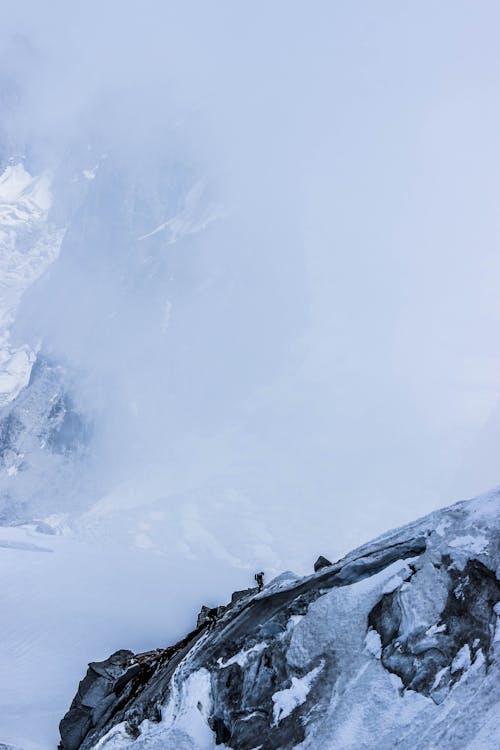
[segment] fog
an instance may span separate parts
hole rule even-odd
[[[497,449],[500,437],[499,252],[499,5],[493,2],[265,3],[34,1],[3,2],[0,33],[0,391],[13,382],[17,393],[0,412],[0,508],[2,565],[0,661],[10,676],[0,696],[0,739],[28,750],[46,750],[56,744],[57,726],[89,661],[126,646],[139,650],[174,642],[194,625],[197,607],[227,602],[232,590],[253,584],[253,571],[310,573],[318,553],[336,559],[355,545],[437,508],[500,484]]]
[[[239,556],[245,565],[257,562],[260,527],[269,565],[297,565],[321,543],[333,554],[415,516],[497,484],[498,390],[500,371],[498,280],[499,55],[495,31],[500,13],[495,3],[328,3],[130,3],[65,2],[6,4],[2,31],[3,149],[5,159],[22,153],[31,172],[53,175],[52,221],[67,229],[59,259],[23,299],[13,337],[37,347],[70,371],[73,397],[93,427],[91,451],[82,469],[85,508],[112,492],[118,507],[130,491],[165,505],[174,517],[194,493],[221,534],[243,539],[250,519],[256,545]],[[74,176],[94,168],[96,179],[79,181]]]

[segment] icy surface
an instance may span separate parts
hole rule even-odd
[[[437,512],[356,550],[325,571],[303,578],[287,577],[281,583],[235,600],[220,612],[216,623],[191,632],[147,683],[146,691],[132,680],[123,706],[81,748],[146,748],[211,750],[216,747],[252,750],[260,745],[268,750],[300,748],[306,750],[385,750],[391,746],[407,750],[455,750],[459,747],[479,748],[478,737],[484,750],[497,750],[497,734],[494,718],[500,705],[498,647],[491,624],[498,620],[500,584],[493,571],[498,564],[500,536],[500,497],[490,495]],[[453,543],[467,527],[467,550]],[[474,549],[489,550],[479,560]]]

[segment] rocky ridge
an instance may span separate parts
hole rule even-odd
[[[500,629],[500,493],[494,493],[438,512],[361,547],[333,565],[324,559],[315,574],[302,579],[285,573],[258,593],[256,588],[235,593],[228,605],[200,613],[196,628],[177,644],[139,655],[120,650],[103,662],[91,664],[61,725],[61,750],[122,749],[206,750],[217,747],[239,750],[280,750],[297,747],[329,750],[396,747],[409,750],[465,748],[487,750],[500,746],[496,717],[500,706],[499,653]],[[472,700],[474,711],[465,710]]]

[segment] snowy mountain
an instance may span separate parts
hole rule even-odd
[[[409,486],[403,467],[373,494],[371,479],[356,467],[376,454],[397,433],[379,426],[382,412],[372,421],[358,402],[360,384],[352,380],[343,345],[335,345],[334,377],[323,360],[322,340],[330,342],[333,329],[321,311],[314,313],[318,297],[315,261],[310,264],[293,216],[277,223],[274,205],[263,191],[235,195],[203,162],[181,148],[178,134],[169,131],[159,144],[92,145],[82,137],[43,169],[34,159],[5,160],[0,184],[0,277],[6,293],[0,296],[0,523],[61,523],[83,536],[115,541],[163,555],[173,550],[190,559],[216,557],[246,570],[258,564],[277,571],[292,564],[303,571],[317,545],[339,555],[391,524],[402,524],[411,518],[411,502],[399,503],[398,497],[419,496],[429,512],[445,501],[440,493]],[[322,521],[335,514],[334,534]],[[353,391],[346,402],[343,377]]]
[[[239,750],[272,750],[298,748],[322,750],[386,750],[391,747],[413,750],[495,750],[499,747],[500,673],[500,492],[494,493],[444,509],[358,548],[335,564],[319,558],[315,573],[302,579],[288,572],[270,582],[260,594],[255,588],[234,593],[229,604],[200,613],[196,628],[176,644],[140,654],[121,649],[103,662],[92,662],[61,725],[61,750],[142,750],[208,750],[219,746]]]
[[[40,518],[68,503],[69,490],[75,478],[70,454],[81,454],[85,443],[88,426],[76,409],[68,390],[69,380],[65,366],[44,356],[40,336],[17,337],[15,331],[19,311],[26,294],[56,261],[59,256],[65,233],[60,211],[54,210],[53,175],[46,172],[34,177],[22,161],[10,159],[0,175],[0,506],[0,523],[5,524]]]
[[[497,739],[491,725],[496,703],[496,646],[491,633],[499,493],[406,526],[412,520],[499,484],[500,401],[498,199],[500,109],[496,105],[499,6],[473,13],[450,2],[432,16],[424,4],[398,4],[393,13],[373,4],[325,3],[313,12],[306,3],[267,3],[264,13],[252,3],[5,1],[0,26],[0,678],[0,750],[55,750],[63,717],[91,658],[91,669],[63,726],[63,747],[128,746],[187,748],[227,748],[355,747],[430,746],[486,747]],[[477,711],[467,724],[457,713],[476,688]],[[261,569],[272,582],[261,593],[248,589]],[[345,554],[390,528],[402,529],[349,555]],[[319,552],[337,562],[309,575]]]
[[[27,750],[47,750],[56,744],[57,725],[90,654],[99,659],[125,644],[136,652],[182,638],[202,601],[213,608],[235,588],[248,585],[257,566],[272,576],[289,565],[304,574],[318,549],[336,557],[385,527],[384,511],[399,524],[411,517],[411,504],[395,503],[397,485],[386,500],[380,491],[358,505],[351,498],[364,496],[357,481],[361,456],[344,454],[344,435],[363,431],[367,416],[344,407],[342,397],[322,389],[301,340],[306,315],[308,278],[290,226],[283,235],[257,198],[251,220],[227,209],[201,167],[185,166],[168,148],[164,157],[137,150],[129,155],[76,147],[49,172],[22,158],[5,161],[0,179],[0,477],[0,665],[11,677],[0,685],[0,740]],[[279,690],[311,691],[330,667],[311,660],[310,671],[281,671]],[[239,644],[228,642],[217,657],[225,662],[240,651],[250,650],[248,665],[253,664],[263,640],[248,622]],[[213,702],[220,700],[219,738],[230,729],[238,743],[240,735],[213,678]],[[303,610],[291,600],[285,647]],[[204,681],[214,667],[208,656],[191,679]],[[304,602],[323,599],[312,578]],[[427,495],[425,509],[436,507],[436,496]],[[268,713],[274,717],[272,696],[267,695]],[[332,583],[330,595],[339,597],[341,588]],[[214,633],[201,632],[203,643],[215,637]],[[210,723],[201,728],[212,743]],[[238,615],[236,604],[223,617]],[[150,731],[166,731],[164,721]],[[256,732],[254,718],[244,725]],[[212,725],[219,714],[206,714]],[[179,716],[170,729],[179,731]]]
[[[26,170],[23,163],[8,164],[0,176],[0,407],[11,402],[28,382],[32,365],[35,359],[35,352],[28,347],[12,347],[10,341],[10,329],[19,303],[23,294],[58,256],[64,232],[48,219],[52,198],[50,177],[45,173],[35,178]]]
[[[182,164],[175,149],[144,149],[110,154],[79,144],[57,159],[49,171],[28,157],[5,158],[0,168],[0,665],[11,678],[0,685],[0,740],[27,750],[46,750],[56,743],[57,725],[90,652],[101,658],[125,641],[136,649],[153,647],[163,636],[175,640],[186,630],[200,600],[209,590],[215,602],[248,579],[256,562],[273,572],[286,563],[301,567],[311,554],[301,538],[300,507],[290,502],[297,482],[261,433],[262,415],[268,411],[268,384],[280,379],[292,338],[296,336],[296,309],[279,303],[284,293],[299,298],[274,256],[256,252],[260,230],[241,226],[226,213],[202,169]],[[177,604],[176,614],[166,612],[158,591]],[[315,526],[322,515],[320,503],[308,517]],[[277,492],[278,472],[287,478],[284,491]],[[279,430],[271,439],[281,451],[282,439]],[[284,467],[270,478],[269,465]],[[127,605],[140,599],[142,611]]]

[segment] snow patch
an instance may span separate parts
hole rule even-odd
[[[488,540],[482,536],[465,535],[465,536],[456,537],[448,542],[449,546],[455,548],[462,548],[474,553],[479,554],[485,551],[488,545]]]
[[[382,594],[388,594],[392,593],[397,589],[404,583],[404,579],[400,575],[396,575],[389,579],[382,589]]]
[[[448,670],[448,667],[444,667],[438,671],[435,677],[433,684],[431,688],[431,692],[435,690],[439,685],[443,676],[447,674]]]
[[[286,571],[275,577],[268,583],[266,587],[268,590],[278,588],[285,588],[299,580],[299,576],[292,571]]]
[[[236,654],[230,658],[225,662],[223,662],[222,658],[219,658],[217,662],[220,668],[225,668],[233,664],[237,664],[242,668],[246,666],[248,660],[249,654],[257,654],[261,652],[267,648],[267,642],[264,641],[255,645],[249,649],[241,651]]]
[[[429,636],[444,632],[445,632],[447,628],[446,624],[434,624],[425,631],[425,634]]]
[[[275,693],[272,697],[274,705],[273,711],[274,725],[277,726],[283,719],[287,717],[299,706],[305,702],[310,691],[314,681],[323,668],[325,662],[321,662],[319,666],[309,672],[303,678],[292,677],[292,683],[291,687]]]
[[[35,353],[27,347],[12,350],[6,349],[0,352],[0,406],[4,405],[15,398],[24,387],[28,384],[32,367],[36,358]]]
[[[372,628],[370,628],[367,633],[365,640],[365,647],[367,651],[378,659],[382,658],[381,657],[382,649],[382,645],[380,635],[377,631]]]
[[[450,521],[446,520],[443,520],[436,528],[435,530],[438,535],[442,537],[445,535],[445,532],[449,525],[450,525]]]
[[[460,670],[467,670],[471,664],[471,660],[470,649],[468,644],[464,644],[464,646],[459,650],[454,659],[451,665],[451,669],[450,670],[452,674]]]

